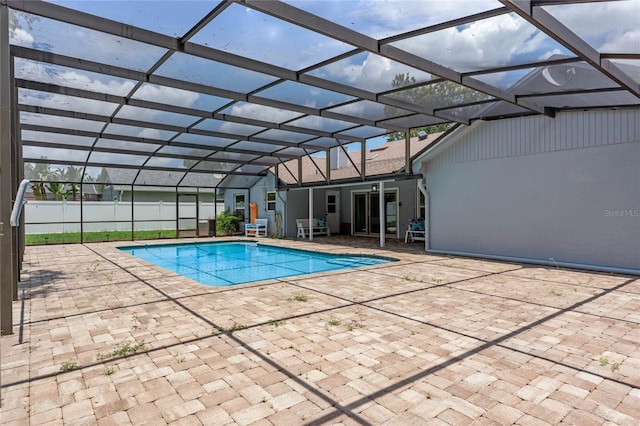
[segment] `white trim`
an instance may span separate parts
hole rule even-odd
[[[274,213],[277,209],[277,191],[273,190],[267,190],[265,196],[265,211],[268,213]],[[274,198],[272,202],[269,199],[269,194],[273,194]],[[273,205],[273,209],[269,209],[269,204],[272,203]]]

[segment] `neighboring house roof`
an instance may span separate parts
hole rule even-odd
[[[604,106],[617,105],[623,106],[627,104],[631,107],[637,104],[637,99],[627,92],[594,90],[594,92],[580,92],[587,90],[611,87],[613,83],[606,76],[583,63],[575,62],[534,68],[506,90],[519,96],[527,96],[535,100],[536,94],[544,95],[546,99],[546,104],[556,108],[580,110],[583,106],[600,104]],[[442,136],[439,140],[417,155],[414,164],[414,172],[420,167],[419,163],[431,157],[460,139],[463,135],[481,125],[484,121],[478,120],[467,126],[459,125]],[[485,107],[477,116],[497,117],[513,115],[519,107],[501,102]],[[640,79],[640,67],[627,64],[618,64],[631,76]],[[554,61],[561,61],[569,57],[561,55],[555,55],[548,59]],[[558,95],[553,95],[555,90]]]
[[[82,191],[84,194],[97,195],[101,193],[101,192],[98,188],[98,184],[90,183],[83,183],[82,186]]]
[[[130,192],[132,189],[131,184],[136,178],[138,171],[134,169],[104,168],[105,184],[110,186],[112,190],[123,192]],[[160,192],[175,191],[175,173],[172,178],[171,172],[161,172],[161,176],[148,176],[147,179],[143,179],[143,183],[135,183],[135,192]],[[179,192],[196,193],[196,187],[202,187],[201,191],[208,187],[211,187],[211,178],[206,173],[197,173],[189,176],[188,186],[179,186]],[[146,186],[152,181],[156,186]],[[161,181],[164,176],[165,181]],[[139,177],[144,175],[140,173]],[[142,180],[138,178],[137,181]]]
[[[371,177],[379,175],[388,175],[404,170],[405,164],[405,139],[387,142],[376,148],[365,150],[366,166],[366,176]],[[309,156],[302,158],[302,183],[319,182],[326,180],[321,173],[326,173],[325,167],[326,159],[322,157],[314,157],[313,161]],[[358,167],[357,170],[348,159],[347,166],[331,170],[330,177],[332,182],[347,180],[351,178],[359,178],[359,170],[361,166],[361,150],[347,153],[352,160]],[[288,185],[297,185],[298,160],[291,160],[284,163],[287,168],[281,167],[279,171],[279,178],[282,183]],[[413,157],[438,139],[444,133],[435,133],[422,140],[417,137],[410,139],[410,156]]]
[[[587,64],[580,62],[572,62],[538,67],[533,69],[513,84],[507,91],[519,97],[525,96],[535,102],[539,102],[544,95],[545,104],[550,108],[569,109],[578,109],[597,106],[608,107],[612,105],[621,106],[635,106],[639,103],[637,97],[627,92],[613,90],[615,83],[607,77]],[[484,108],[477,116],[482,117],[507,117],[513,115],[522,115],[522,109],[506,103],[499,102]],[[623,69],[629,76],[640,79],[640,67],[630,64],[621,63],[616,65]],[[562,55],[552,55],[548,61],[558,61],[569,60],[572,58]],[[603,91],[603,87],[609,90]]]

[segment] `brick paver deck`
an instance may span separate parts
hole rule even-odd
[[[118,251],[116,243],[28,247],[18,301],[14,303],[15,334],[1,337],[2,406],[0,413],[1,424],[83,424],[116,425],[132,424],[277,425],[322,424],[419,425],[512,424],[639,425],[640,413],[640,278],[620,275],[591,273],[507,263],[420,254],[419,244],[388,243],[388,250],[376,249],[377,239],[320,238],[313,242],[264,239],[263,243],[334,252],[374,253],[397,258],[398,262],[356,270],[301,276],[228,287],[206,287]]]

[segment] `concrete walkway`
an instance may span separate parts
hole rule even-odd
[[[228,287],[206,287],[118,251],[116,243],[28,247],[18,302],[14,302],[15,334],[1,337],[2,402],[0,423],[10,425],[72,424],[295,425],[308,424],[423,425],[508,424],[639,425],[640,413],[640,278],[488,261],[432,256],[420,253],[420,245],[389,241],[387,250],[375,249],[376,239],[322,238],[313,241],[260,240],[268,244],[333,252],[374,253],[397,258],[400,262],[354,270],[288,278]]]

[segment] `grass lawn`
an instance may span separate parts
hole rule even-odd
[[[67,233],[31,234],[25,236],[26,245],[58,244],[63,243],[79,243],[81,235],[79,232],[69,232]],[[131,231],[104,231],[100,232],[84,232],[84,242],[124,241],[131,240]],[[176,230],[140,230],[134,232],[134,239],[139,240],[165,238],[176,238]]]

